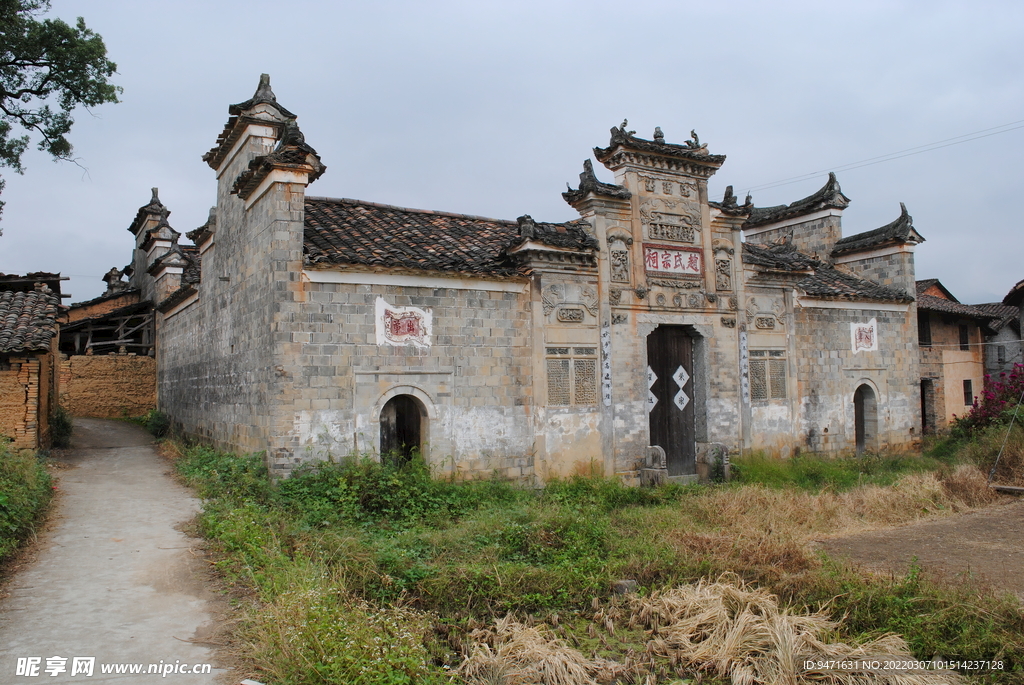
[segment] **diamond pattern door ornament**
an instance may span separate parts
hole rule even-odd
[[[674,403],[680,411],[684,410],[690,399],[686,393],[682,389],[686,384],[690,377],[684,368],[680,365],[672,377],[680,389],[673,399]]]
[[[647,401],[647,408],[649,414],[658,402],[658,399],[650,389],[657,380],[657,376],[649,365],[647,368],[647,376],[649,391]]]
[[[678,393],[674,396],[673,401],[680,411],[682,411],[690,401],[689,398],[681,388]]]

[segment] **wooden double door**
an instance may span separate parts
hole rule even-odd
[[[647,371],[650,444],[662,447],[665,451],[669,476],[696,475],[695,404],[693,368],[693,339],[684,326],[659,326],[647,337],[648,366]]]

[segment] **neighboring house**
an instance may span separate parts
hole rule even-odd
[[[1011,371],[1015,364],[1022,364],[1022,356],[1020,310],[1019,306],[1011,306],[1000,303],[987,303],[973,306],[992,317],[987,324],[985,330],[985,375],[995,378],[1000,374]]]
[[[985,354],[984,335],[988,325],[996,317],[979,308],[962,304],[935,278],[917,281],[918,333],[921,362],[921,415],[924,432],[929,433],[945,428],[952,419],[967,412],[983,390],[985,373]]]
[[[60,337],[60,404],[75,416],[114,418],[143,415],[156,407],[156,369],[154,337],[154,314],[152,300],[142,300],[140,290],[128,287],[127,282],[120,280],[125,273],[113,267],[102,279],[108,283],[103,295],[88,301],[72,304],[66,315]]]
[[[187,433],[233,450],[265,451],[270,468],[279,476],[305,461],[349,454],[421,451],[438,472],[541,480],[592,469],[634,481],[639,477],[695,479],[699,464],[747,449],[787,456],[803,450],[841,452],[909,446],[918,436],[920,398],[913,250],[922,241],[905,209],[890,225],[843,239],[840,218],[848,202],[833,174],[820,191],[791,205],[763,208],[738,203],[730,187],[721,202],[708,201],[707,181],[726,161],[693,136],[683,144],[667,143],[659,128],[648,141],[621,127],[612,129],[609,147],[594,149],[595,158],[614,173],[615,184],[599,181],[587,159],[578,187],[562,194],[582,218],[560,223],[539,222],[526,215],[512,221],[305,195],[326,168],[296,126],[296,117],[278,103],[265,76],[253,98],[229,108],[230,119],[205,160],[217,176],[217,202],[207,223],[187,235],[196,245],[182,246],[158,197],[140,209],[130,228],[136,239],[130,286],[155,303],[159,406]]]
[[[56,359],[60,290],[60,280],[68,280],[52,273],[31,273],[25,276],[0,274],[0,439],[7,439],[15,449],[36,449],[50,447],[50,415],[54,406],[57,386]]]

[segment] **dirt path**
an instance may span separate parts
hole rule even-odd
[[[1024,601],[1024,500],[1018,499],[1009,503],[996,505],[976,511],[884,530],[878,530],[820,541],[821,547],[834,556],[847,558],[874,571],[906,573],[915,555],[923,572],[945,579],[951,579],[967,574],[999,590],[1013,592]]]
[[[210,638],[222,600],[208,588],[206,563],[192,551],[193,542],[176,528],[196,513],[200,503],[168,475],[169,464],[155,453],[150,436],[138,426],[123,422],[76,418],[69,468],[60,473],[60,494],[47,531],[41,535],[35,560],[20,570],[4,589],[11,594],[0,602],[0,682],[177,684],[186,685],[217,683],[224,673],[216,668],[206,674],[103,675],[102,664],[142,664],[142,674],[153,664],[160,666],[214,664],[213,646],[202,641]],[[17,676],[18,660],[25,657],[41,657],[38,676]],[[72,675],[73,657],[95,657],[93,676]],[[56,656],[66,659],[64,672],[52,677],[46,670],[48,658]]]

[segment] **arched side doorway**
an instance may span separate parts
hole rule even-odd
[[[394,396],[385,403],[380,414],[380,451],[382,459],[397,465],[406,463],[414,453],[422,454],[425,431],[424,426],[427,414],[420,400],[411,395],[402,394]]]
[[[856,448],[858,454],[875,446],[875,440],[878,432],[877,409],[877,402],[876,395],[873,389],[865,383],[859,386],[854,393],[854,413]]]

